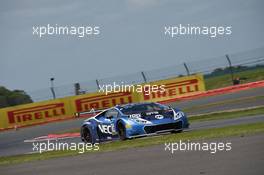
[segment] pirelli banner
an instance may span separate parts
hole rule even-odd
[[[73,97],[72,100],[71,100],[74,112],[90,111],[92,109],[104,109],[109,108],[113,106],[115,106],[119,104],[123,104],[135,102],[140,101],[138,100],[138,96],[136,93],[130,92],[117,92],[113,93],[110,93],[106,95],[105,93],[97,93],[81,95]]]
[[[147,83],[148,84],[141,84],[142,87],[146,85],[146,87],[154,86],[159,87],[164,87],[163,91],[151,91],[145,88],[140,92],[138,91],[114,92],[106,94],[102,92],[100,93],[98,92],[81,95],[46,101],[11,107],[0,109],[0,129],[4,129],[32,125],[49,122],[66,119],[73,118],[76,112],[89,111],[92,109],[103,109],[111,107],[119,104],[123,104],[135,102],[145,102],[149,101],[158,102],[170,100],[175,99],[186,96],[193,95],[205,91],[204,81],[202,75],[193,75],[191,76],[181,77]]]
[[[0,109],[0,129],[7,128],[11,128],[23,126],[36,124],[41,123],[58,120],[59,119],[63,119],[72,116],[72,110],[71,105],[69,102],[69,98],[65,98],[63,99],[53,100],[49,101],[34,103],[29,104],[25,105],[21,105],[13,107],[3,108],[5,109]]]
[[[117,93],[111,93],[107,94],[101,93],[93,93],[82,95],[70,97],[47,101],[34,103],[12,107],[0,109],[0,130],[3,129],[18,127],[27,126],[44,123],[72,118],[73,118],[75,113],[83,111],[89,111],[92,109],[103,109],[108,108],[114,106],[118,104],[122,104],[134,102],[138,101],[137,95],[131,92],[119,92]]]
[[[141,101],[152,102],[160,102],[167,101],[187,96],[195,95],[196,94],[205,91],[205,86],[204,82],[203,75],[199,74],[196,74],[196,75],[181,77],[164,80],[152,82],[148,83],[153,87],[154,85],[159,86],[163,86],[165,90],[161,91],[153,92],[149,93],[149,91],[145,91],[139,95],[138,99]]]

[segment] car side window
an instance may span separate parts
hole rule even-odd
[[[107,111],[105,115],[106,118],[111,118],[109,117],[117,118],[118,114],[119,114],[117,110],[115,109],[111,109]]]
[[[102,113],[96,117],[96,119],[101,120],[103,118],[105,118],[106,114],[106,112],[104,112]]]

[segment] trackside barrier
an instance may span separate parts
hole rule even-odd
[[[53,100],[22,105],[0,109],[0,130],[23,127],[52,122],[61,120],[65,120],[75,118],[75,113],[77,112],[86,111],[91,109],[95,109],[108,108],[115,105],[120,104],[130,103],[138,101],[136,95],[131,92],[122,92],[118,93],[111,93],[107,95],[100,93],[94,93],[77,96],[64,98]]]
[[[200,98],[204,97],[217,95],[222,94],[232,93],[244,90],[252,89],[253,88],[264,87],[264,80],[260,81],[254,82],[238,85],[230,86],[222,88],[211,90],[203,92],[198,93],[193,95],[178,97],[173,99],[161,101],[159,101],[157,102],[164,103],[169,103],[177,101],[188,100]]]
[[[165,85],[165,92],[153,92],[149,95],[145,92],[138,94],[139,101],[148,102],[158,102],[162,101],[171,100],[182,97],[185,97],[198,94],[202,92],[205,92],[205,86],[203,77],[201,74],[197,74],[199,75],[184,77],[174,79],[170,79],[158,81],[148,83],[146,84],[155,85]]]
[[[68,119],[66,118],[72,117],[73,110],[72,109],[69,98],[62,98],[64,99],[59,99],[48,101],[34,103],[23,105],[19,105],[17,106],[0,109],[0,127],[1,129],[6,128],[16,128],[24,126],[31,126],[37,124],[44,123],[61,120]]]
[[[195,95],[205,91],[204,80],[202,74],[193,75],[184,77],[180,77],[146,83],[149,85],[165,85],[165,92],[161,93],[150,93],[148,96],[145,91],[143,92],[122,92],[110,93],[106,95],[98,92],[63,98],[52,100],[22,105],[0,109],[0,130],[29,126],[52,122],[61,120],[65,120],[75,118],[74,113],[79,112],[88,111],[92,109],[103,109],[111,107],[120,104],[138,102],[151,101],[156,102],[176,99],[182,97],[187,97],[191,95]],[[146,84],[142,84],[143,87]]]

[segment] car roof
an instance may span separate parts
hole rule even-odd
[[[123,108],[135,106],[142,105],[150,104],[154,104],[154,102],[143,102],[139,103],[130,103],[116,106],[118,109]]]

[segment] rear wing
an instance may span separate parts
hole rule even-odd
[[[74,114],[76,118],[85,117],[91,117],[97,115],[97,114],[102,112],[106,110],[107,109],[96,110],[92,108],[90,111],[77,112]]]

